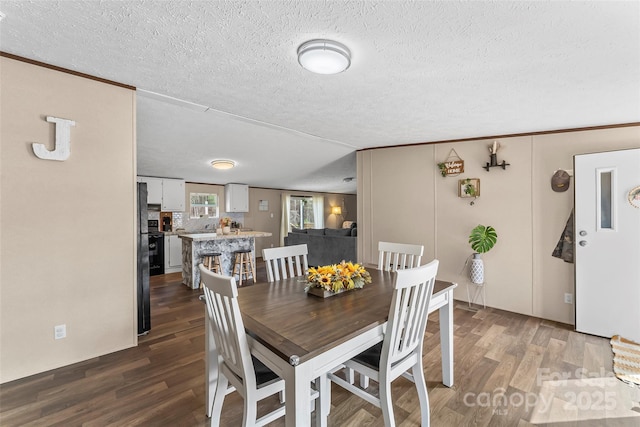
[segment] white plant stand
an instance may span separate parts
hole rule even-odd
[[[471,256],[466,259],[466,260],[459,274],[461,278],[466,284],[469,308],[474,304],[481,305],[476,301],[481,300],[482,302],[482,307],[486,310],[486,282],[480,283],[482,284],[477,284],[471,281],[468,269],[470,259],[471,261]]]
[[[481,300],[483,308],[486,309],[486,281],[481,284],[477,284],[470,281],[466,281],[467,288],[468,302],[470,309],[472,304],[481,305],[476,301]]]

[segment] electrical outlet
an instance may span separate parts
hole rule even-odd
[[[54,326],[54,337],[56,340],[64,338],[66,338],[66,326],[67,325],[63,324],[62,325],[58,325]]]
[[[572,304],[572,294],[570,293],[565,293],[564,296],[564,302],[567,304]]]

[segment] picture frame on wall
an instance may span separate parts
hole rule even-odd
[[[462,198],[479,197],[480,195],[480,178],[466,178],[459,180],[458,191],[458,197]]]

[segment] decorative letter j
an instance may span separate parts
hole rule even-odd
[[[70,127],[75,126],[75,122],[71,120],[47,116],[46,119],[49,122],[55,123],[55,147],[53,151],[47,150],[44,144],[37,143],[33,143],[32,146],[34,153],[38,158],[50,160],[64,161],[70,157]]]

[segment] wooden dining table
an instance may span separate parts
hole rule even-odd
[[[249,336],[251,352],[285,381],[285,425],[301,427],[310,425],[310,415],[311,383],[383,339],[394,287],[394,273],[368,268],[373,281],[362,288],[325,298],[307,294],[304,289],[307,285],[305,276],[255,284],[238,289],[238,299],[246,331]],[[443,385],[453,386],[453,293],[456,283],[436,280],[430,305],[429,313],[439,309]],[[218,372],[218,357],[207,318],[206,325],[206,391],[207,415],[210,416]],[[330,403],[321,400],[316,413],[316,426],[325,425]],[[331,384],[326,380],[317,382],[327,388]]]

